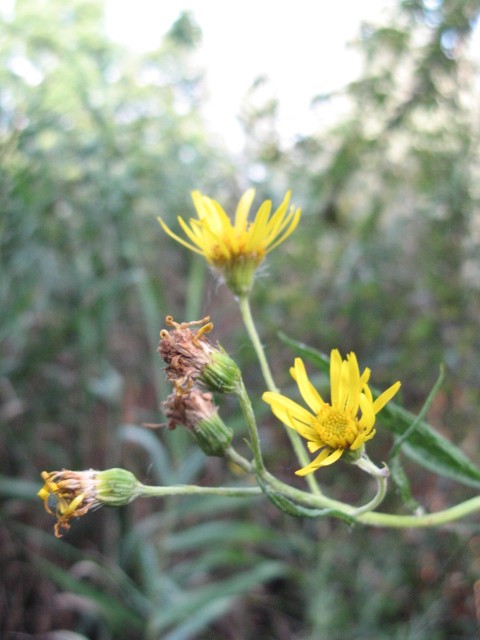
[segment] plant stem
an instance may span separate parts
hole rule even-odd
[[[248,295],[238,297],[238,302],[243,321],[248,334],[257,355],[264,380],[269,391],[279,392],[274,380],[262,345],[252,316]]]
[[[264,380],[268,390],[278,394],[279,390],[275,383],[262,345],[252,315],[248,295],[243,295],[238,298],[239,309],[247,332],[257,355]],[[310,462],[299,435],[294,431],[285,427],[286,432],[294,450],[298,460],[302,467],[307,466]],[[315,478],[313,475],[307,475],[306,480],[312,493],[317,495],[321,495],[321,491]]]
[[[449,523],[463,518],[480,510],[480,495],[454,506],[438,512],[416,516],[414,515],[400,515],[372,512],[362,514],[358,516],[358,522],[372,526],[398,528],[417,528],[437,526]]]
[[[204,487],[193,485],[150,486],[139,483],[138,491],[139,489],[138,497],[162,497],[176,495],[216,495],[232,497],[249,497],[261,495],[263,491],[258,487]]]
[[[386,484],[386,478],[377,477],[378,487],[376,496],[368,503],[362,507],[356,508],[339,501],[322,496],[317,496],[291,487],[271,476],[267,471],[263,471],[262,477],[272,489],[302,505],[312,508],[330,509],[342,512],[356,519],[359,524],[378,527],[401,528],[423,528],[444,525],[466,517],[480,510],[480,496],[471,499],[439,512],[422,515],[400,515],[374,512],[370,510],[379,504],[383,497]],[[150,486],[138,482],[138,492],[137,497],[163,497],[175,495],[216,495],[245,498],[262,495],[261,487],[204,487],[193,485]]]
[[[480,510],[480,496],[476,497],[444,510],[433,513],[421,515],[400,515],[375,512],[371,510],[377,506],[383,498],[386,487],[386,478],[377,477],[378,487],[377,493],[373,500],[362,507],[356,508],[342,502],[322,496],[312,495],[289,486],[273,477],[267,471],[265,479],[273,489],[299,503],[311,508],[330,508],[344,513],[355,518],[358,523],[378,527],[401,528],[422,528],[442,525],[459,520]]]
[[[377,484],[377,492],[373,499],[363,506],[358,508],[354,511],[352,515],[356,518],[362,514],[373,511],[376,507],[380,505],[384,498],[386,494],[388,482],[387,481],[387,477],[379,475],[375,477]]]
[[[225,451],[225,455],[229,458],[229,460],[238,466],[243,470],[248,473],[252,473],[253,471],[251,463],[237,452],[232,446],[228,446]]]
[[[263,473],[265,470],[256,421],[255,417],[249,397],[244,385],[243,381],[241,379],[237,393],[242,412],[246,421],[248,430],[250,443],[254,459],[255,473]]]

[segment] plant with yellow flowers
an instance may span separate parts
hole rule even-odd
[[[379,394],[370,384],[371,370],[361,369],[353,351],[343,358],[337,349],[332,349],[329,359],[316,350],[285,339],[298,353],[290,372],[298,388],[301,403],[278,390],[253,319],[249,299],[256,272],[268,253],[285,241],[298,225],[301,211],[290,204],[290,191],[274,213],[270,200],[261,204],[253,218],[249,219],[255,193],[251,188],[241,197],[232,220],[218,202],[196,191],[191,195],[198,218],[177,218],[186,238],[179,237],[160,217],[159,222],[166,233],[182,245],[202,256],[221,277],[237,299],[246,330],[258,357],[265,385],[262,396],[276,418],[286,427],[293,453],[300,466],[294,473],[305,478],[306,486],[299,489],[296,483],[276,478],[265,466],[259,427],[239,367],[220,345],[208,339],[213,327],[208,317],[194,322],[177,322],[169,315],[160,334],[159,353],[166,365],[165,372],[173,391],[162,405],[168,430],[183,424],[206,455],[223,457],[242,469],[254,482],[248,486],[208,487],[192,485],[152,486],[141,484],[129,471],[122,469],[42,472],[44,483],[38,494],[51,514],[49,497],[56,496],[56,536],[68,530],[72,519],[102,505],[122,506],[139,497],[198,494],[237,497],[263,495],[281,510],[292,515],[312,518],[330,516],[365,525],[392,527],[422,527],[446,524],[480,510],[479,496],[438,512],[397,514],[377,511],[387,492],[389,469],[385,464],[378,466],[368,457],[366,444],[376,435],[377,416],[382,410],[383,424],[396,436],[391,458],[394,463],[403,445],[415,448],[417,460],[423,457],[441,473],[463,480],[480,482],[480,470],[461,452],[437,434],[422,419],[441,382],[441,375],[417,419],[392,401],[401,387],[399,380]],[[316,472],[341,460],[357,466],[371,477],[377,487],[371,499],[363,505],[352,505],[326,496],[321,489]],[[234,431],[222,421],[213,394],[234,394],[248,430],[249,456],[241,455],[236,447]],[[313,382],[304,363],[307,359],[330,377],[330,390],[328,396]]]

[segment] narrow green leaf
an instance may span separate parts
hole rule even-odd
[[[155,479],[160,483],[165,485],[172,484],[173,471],[169,462],[168,456],[163,445],[155,434],[147,428],[131,424],[122,424],[117,430],[117,436],[120,442],[126,442],[131,443],[145,450],[150,458]]]
[[[412,513],[421,507],[420,503],[413,498],[410,483],[401,463],[399,455],[389,459],[389,467],[391,478],[397,489],[404,504],[406,509]]]
[[[178,531],[166,541],[166,548],[169,552],[184,551],[191,549],[197,549],[203,546],[210,546],[214,544],[220,544],[224,547],[233,543],[254,543],[271,541],[276,536],[267,528],[251,523],[244,521],[234,521],[228,522],[218,520],[201,523],[182,531]]]
[[[143,626],[143,620],[139,613],[135,612],[131,607],[124,607],[125,603],[90,584],[75,577],[67,571],[44,559],[38,558],[34,561],[41,569],[44,575],[46,575],[62,588],[84,597],[94,605],[100,616],[107,620],[110,627],[118,631],[125,631],[125,629],[141,629]]]
[[[151,622],[151,630],[158,634],[173,624],[186,620],[191,616],[196,615],[206,607],[212,607],[214,602],[223,602],[227,597],[234,603],[234,597],[249,592],[258,585],[268,581],[286,573],[287,569],[284,563],[273,561],[265,561],[248,570],[241,572],[230,578],[212,584],[206,584],[198,589],[183,593],[176,601],[170,602],[168,606],[162,608]],[[220,605],[218,613],[223,613],[225,609]]]
[[[466,485],[480,488],[480,468],[476,465],[455,445],[439,434],[426,422],[421,420],[408,436],[408,440],[402,444],[402,450],[412,459],[420,465],[438,474],[455,480]],[[384,427],[397,437],[402,437],[416,419],[415,415],[393,402],[389,402],[382,410],[379,420]],[[300,356],[307,360],[324,372],[328,374],[329,370],[329,358],[317,350],[294,340],[281,333],[279,338]],[[372,389],[374,396],[380,393]]]
[[[235,600],[235,596],[227,596],[225,597],[216,599],[203,605],[197,612],[188,616],[186,620],[175,627],[173,631],[164,636],[164,640],[189,640],[198,637],[198,634],[206,629],[208,625],[227,613],[234,604]]]
[[[7,498],[15,498],[25,500],[37,500],[37,493],[41,487],[42,483],[40,479],[37,483],[21,479],[4,476],[0,476],[0,496]]]

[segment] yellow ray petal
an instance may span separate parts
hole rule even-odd
[[[359,424],[362,428],[363,432],[369,432],[373,426],[375,422],[375,413],[373,409],[373,406],[370,400],[366,395],[362,393],[360,397],[360,406],[362,414],[359,420]]]
[[[268,227],[267,232],[273,236],[278,235],[282,226],[285,221],[285,216],[288,206],[291,194],[291,191],[288,191],[285,196],[283,201],[274,213],[268,223]],[[290,216],[286,216],[287,219]]]
[[[274,406],[284,409],[306,424],[310,424],[314,418],[306,409],[292,400],[281,394],[267,391],[263,393],[262,399],[273,408]]]
[[[310,452],[313,453],[326,446],[328,446],[326,444],[320,441],[311,441],[311,440],[307,442],[307,446]]]
[[[331,449],[326,449],[319,454],[315,460],[305,467],[295,472],[296,475],[303,476],[307,475],[311,473],[322,466],[326,466],[332,464],[338,460],[342,455],[344,451],[343,449],[337,449],[332,452]]]
[[[255,193],[255,189],[251,188],[246,191],[241,197],[236,209],[234,226],[236,231],[243,231],[246,229],[246,225],[249,213],[254,199]]]
[[[205,255],[204,252],[187,242],[183,239],[170,230],[160,217],[157,217],[157,219],[165,232],[165,233],[184,246],[190,250],[195,252],[201,255]]]
[[[331,406],[338,406],[339,395],[340,389],[340,379],[341,371],[342,359],[338,350],[336,349],[331,351],[330,360],[330,373],[331,395]]]
[[[191,220],[191,227],[189,227],[185,221],[179,216],[177,219],[185,234],[191,241],[201,249],[205,251],[204,239],[201,228],[196,220]]]
[[[290,225],[283,235],[275,241],[272,245],[268,246],[267,253],[274,249],[288,238],[293,232],[296,228],[300,219],[301,215],[301,209],[297,209],[297,210]]]
[[[328,466],[332,464],[338,460],[343,454],[344,453],[344,449],[339,448],[334,451],[327,457],[322,461],[320,466]]]
[[[296,358],[294,362],[294,370],[295,374],[294,378],[297,384],[303,399],[310,408],[314,414],[318,414],[320,411],[324,403],[321,397],[315,389],[308,378],[304,364],[301,358]]]
[[[248,241],[246,245],[246,253],[256,251],[264,248],[266,237],[266,228],[271,209],[271,201],[265,201],[261,205],[249,230],[249,234]]]
[[[386,390],[374,401],[373,406],[373,410],[376,415],[394,396],[398,391],[401,385],[400,381],[398,381]]]

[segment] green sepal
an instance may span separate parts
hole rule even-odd
[[[196,425],[192,431],[192,435],[206,455],[221,457],[225,455],[226,448],[230,445],[233,438],[233,430],[225,425],[216,412],[210,418],[202,420]]]
[[[201,380],[211,391],[221,393],[236,393],[241,383],[241,373],[235,361],[219,346],[212,354],[211,362],[204,367],[201,376]]]

